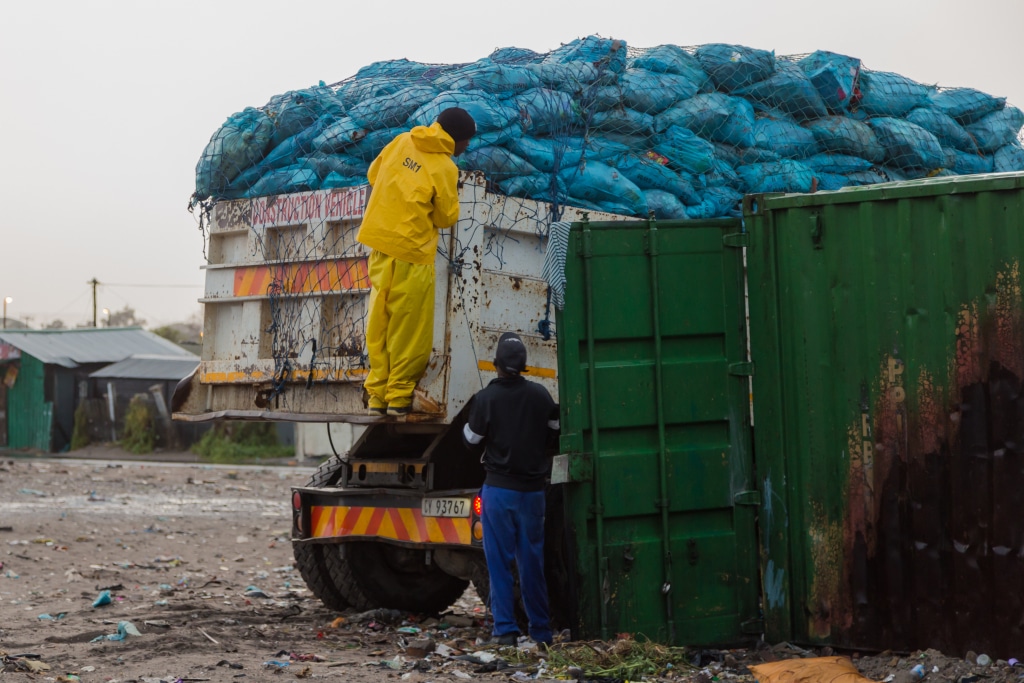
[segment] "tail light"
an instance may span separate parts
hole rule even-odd
[[[295,528],[300,536],[303,534],[302,513],[302,498],[299,492],[293,492],[292,500],[293,512],[293,516]]]
[[[473,513],[478,517],[482,516],[482,497],[478,495],[479,496],[474,497],[472,504]]]

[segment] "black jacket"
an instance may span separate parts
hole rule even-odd
[[[482,390],[475,395],[464,434],[466,441],[471,444],[484,443],[485,448],[482,460],[486,473],[485,484],[520,491],[543,490],[550,464],[545,456],[545,447],[548,437],[559,428],[558,406],[544,387],[519,376],[494,379]]]

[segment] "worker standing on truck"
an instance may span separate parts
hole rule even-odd
[[[483,463],[486,475],[481,493],[484,552],[490,580],[489,602],[494,622],[492,637],[498,644],[515,645],[520,632],[514,614],[514,581],[512,573],[513,559],[518,567],[522,599],[529,621],[529,636],[538,643],[550,644],[552,639],[544,567],[545,486],[550,467],[545,451],[546,442],[559,428],[558,406],[544,387],[523,377],[527,359],[526,349],[518,334],[508,332],[499,338],[494,361],[498,376],[474,396],[467,423],[463,431],[465,440],[472,445],[484,443]]]
[[[414,387],[426,369],[432,349],[435,278],[434,265],[439,231],[453,226],[459,218],[458,170],[452,158],[464,152],[477,129],[471,114],[458,107],[443,110],[431,126],[419,126],[394,138],[372,162],[367,175],[372,190],[356,240],[372,249],[367,263],[371,288],[366,326],[366,340],[370,369],[364,384],[370,415],[403,416],[411,411]]]

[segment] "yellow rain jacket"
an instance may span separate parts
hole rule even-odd
[[[429,126],[417,126],[409,132],[400,135],[387,145],[370,166],[367,176],[372,189],[357,240],[367,246],[395,258],[415,264],[434,264],[439,230],[451,227],[459,219],[458,170],[452,158],[455,143],[437,122]]]

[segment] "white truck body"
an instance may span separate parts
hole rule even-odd
[[[215,203],[209,218],[203,349],[199,368],[175,402],[175,418],[194,421],[221,418],[356,423],[377,420],[366,415],[362,385],[368,367],[365,346],[365,319],[370,287],[365,267],[369,249],[355,241],[370,187],[355,187]],[[482,175],[474,173],[460,177],[461,217],[455,228],[441,232],[437,259],[433,354],[424,377],[418,383],[411,421],[446,423],[455,418],[473,394],[495,377],[492,359],[498,336],[507,330],[520,333],[528,349],[528,375],[557,396],[555,336],[539,332],[541,321],[549,321],[554,332],[554,312],[542,274],[552,213],[550,204],[489,193]],[[584,210],[566,207],[560,220],[582,220]],[[615,216],[588,211],[592,220],[614,220]]]

